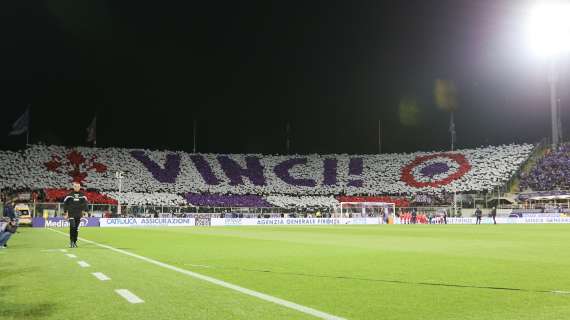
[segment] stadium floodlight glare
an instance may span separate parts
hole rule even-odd
[[[570,52],[570,1],[538,1],[530,12],[528,27],[530,44],[534,52],[541,56],[551,58],[564,53]]]
[[[562,1],[558,0],[548,1],[537,1],[530,13],[528,27],[529,40],[533,51],[538,55],[548,59],[550,64],[548,80],[550,89],[550,103],[551,111],[552,147],[557,147],[561,138],[561,120],[559,114],[559,110],[557,92],[557,80],[558,76],[557,67],[557,60],[570,51],[570,1],[566,0]]]

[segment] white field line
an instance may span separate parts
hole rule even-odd
[[[68,251],[65,249],[60,249],[61,252],[65,253]]]
[[[102,281],[108,281],[112,279],[110,278],[104,274],[100,272],[96,272],[91,274],[96,277],[98,279]]]
[[[551,293],[560,294],[570,294],[570,291],[554,290],[555,291],[551,291]]]
[[[68,257],[73,259],[78,257],[77,256],[73,254],[64,254]]]
[[[144,300],[141,299],[137,296],[128,290],[126,289],[119,289],[115,290],[115,292],[124,298],[129,302],[133,304],[144,303]]]
[[[185,275],[211,283],[223,287],[251,296],[289,308],[321,319],[332,320],[345,320],[345,318],[340,317],[330,314],[308,307],[286,300],[282,299],[266,294],[249,289],[227,282],[174,266],[146,257],[126,251],[85,239],[81,238],[79,239],[97,246],[141,260]],[[65,233],[51,228],[49,229],[65,236],[69,235]]]
[[[214,267],[206,265],[194,264],[184,264],[191,267],[207,268],[212,268]]]
[[[78,265],[83,268],[90,267],[90,266],[87,262],[83,261],[78,261]]]

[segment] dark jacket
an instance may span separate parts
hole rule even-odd
[[[63,202],[64,206],[64,212],[68,213],[69,217],[77,218],[81,218],[84,212],[88,210],[88,203],[87,198],[81,191],[77,192],[73,191],[65,197]]]
[[[5,217],[9,217],[11,219],[15,219],[15,215],[14,206],[10,204],[11,205],[6,204],[4,207],[4,211],[3,214]]]
[[[5,231],[5,232],[16,233],[17,227],[17,225],[13,222],[11,222],[6,226]]]

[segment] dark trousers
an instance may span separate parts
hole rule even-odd
[[[70,241],[73,242],[77,242],[78,234],[78,230],[81,219],[78,217],[72,217],[69,219],[70,233]]]
[[[481,224],[482,217],[481,216],[477,216],[476,224]]]
[[[496,224],[496,216],[494,215],[492,216],[494,224]]]

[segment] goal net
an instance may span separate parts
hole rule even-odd
[[[334,213],[335,217],[344,218],[378,218],[381,223],[393,223],[395,216],[395,207],[394,203],[376,202],[342,202],[335,208]]]

